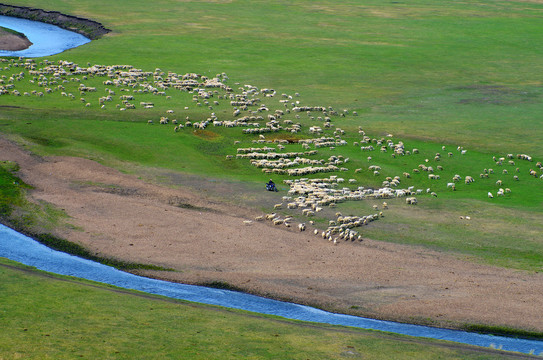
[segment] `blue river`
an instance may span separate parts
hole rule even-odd
[[[31,57],[42,57],[57,54],[69,49],[85,44],[91,41],[91,40],[80,34],[60,28],[56,26],[40,22],[0,15],[0,26],[20,32],[26,35],[29,40],[33,43],[29,48],[19,51],[8,51],[0,50],[0,56]]]
[[[522,353],[543,354],[543,341],[512,338],[406,324],[332,313],[302,305],[274,300],[237,292],[176,283],[142,277],[120,271],[114,268],[51,249],[24,235],[0,224],[0,256],[49,272],[77,277],[153,294],[207,304],[217,305],[259,313],[275,315],[291,319],[377,330],[413,336],[444,340],[486,347],[493,347]]]

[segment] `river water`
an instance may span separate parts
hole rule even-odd
[[[164,296],[207,304],[217,305],[260,313],[280,316],[284,318],[378,330],[419,337],[438,339],[486,347],[495,347],[505,350],[526,353],[543,354],[543,341],[520,339],[489,335],[391,322],[333,313],[302,305],[268,299],[238,292],[175,283],[133,275],[95,262],[50,249],[34,240],[0,224],[0,256],[49,272],[77,277],[126,288]]]
[[[42,57],[57,54],[67,50],[90,42],[91,40],[80,34],[60,28],[56,26],[40,22],[0,15],[0,26],[20,32],[26,35],[29,40],[33,43],[29,48],[19,51],[8,51],[0,50],[0,56],[33,57]]]

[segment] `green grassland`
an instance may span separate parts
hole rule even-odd
[[[68,277],[50,275],[0,258],[0,300],[2,307],[0,342],[0,358],[5,359],[64,359],[83,358],[118,359],[240,359],[332,359],[347,358],[370,359],[492,359],[498,357],[507,357],[505,353],[436,341],[343,327],[288,321],[275,317],[262,315],[152,296]]]
[[[300,92],[300,104],[349,110],[346,117],[332,116],[333,127],[323,135],[330,137],[337,126],[345,130],[346,146],[319,148],[315,160],[340,155],[349,158],[346,172],[307,175],[311,178],[336,175],[357,181],[345,187],[380,187],[387,176],[401,176],[400,188],[422,189],[417,206],[406,206],[404,199],[389,199],[384,218],[358,230],[364,237],[431,248],[468,260],[528,271],[543,270],[543,180],[527,174],[543,158],[540,138],[543,131],[542,48],[535,45],[541,43],[543,4],[532,1],[485,1],[474,3],[442,1],[381,2],[369,0],[225,1],[102,1],[51,0],[44,4],[31,0],[17,0],[14,5],[38,7],[97,20],[113,31],[97,41],[46,59],[54,62],[67,59],[83,66],[125,64],[151,72],[197,73],[210,77],[225,72],[230,78],[226,83],[236,91],[245,84],[278,90],[275,98],[261,98],[270,110],[283,109],[280,94]],[[82,357],[119,358],[352,358],[483,359],[498,356],[446,347],[439,344],[371,332],[323,326],[314,327],[264,316],[118,292],[82,281],[0,267],[0,325],[0,358],[52,359]],[[241,134],[241,128],[207,127],[204,131],[187,128],[175,133],[172,125],[157,125],[167,109],[175,111],[169,118],[205,120],[213,110],[221,120],[233,120],[232,108],[225,99],[211,109],[195,105],[190,93],[167,89],[168,97],[121,91],[121,87],[103,85],[105,78],[68,75],[64,91],[76,95],[71,100],[58,90],[39,96],[0,95],[0,132],[40,155],[81,156],[144,177],[156,171],[155,181],[168,182],[159,176],[169,172],[231,183],[257,190],[270,177],[245,160],[225,158],[239,147],[252,147],[259,136]],[[0,219],[23,228],[48,232],[70,221],[62,211],[44,203],[29,203],[23,198],[29,187],[17,178],[17,163],[0,162]],[[369,137],[404,142],[406,150],[418,149],[420,153],[392,158],[390,152],[363,152],[353,142],[360,142],[359,125]],[[318,228],[325,228],[336,211],[360,216],[374,212],[373,204],[381,208],[382,200],[350,201],[325,209],[314,218]],[[236,194],[225,201],[245,201],[265,212],[286,193],[285,175],[271,175],[281,188],[280,194]],[[307,127],[324,124],[303,114],[298,121],[290,113],[283,117],[303,124],[301,133],[265,133],[267,139],[290,139],[284,151],[304,151],[296,139],[312,138]],[[25,68],[0,63],[3,85],[10,84],[9,77],[24,71],[25,77],[11,82],[20,93],[43,90]],[[133,103],[154,102],[155,108],[120,111],[116,106],[121,94],[135,95]],[[440,180],[430,180],[425,172],[412,172],[421,164],[438,167]],[[455,174],[475,177],[473,184],[456,183],[456,192],[446,187]],[[98,98],[106,95],[105,88],[115,90],[114,100],[101,109]],[[497,165],[493,158],[512,153],[516,165]],[[80,83],[97,88],[97,92],[80,94],[77,89]],[[374,176],[368,165],[381,165],[380,176]],[[534,162],[516,159],[516,154],[530,154]],[[305,221],[299,211],[279,211]],[[495,196],[499,187],[512,189],[502,197]],[[491,167],[495,172],[484,179],[478,176]],[[459,145],[468,151],[464,156],[456,149]],[[439,196],[433,197],[425,191],[429,188]],[[439,151],[442,160],[433,160]]]
[[[333,117],[333,127],[324,134],[330,137],[335,127],[343,128],[348,145],[332,149],[320,148],[317,159],[339,154],[350,159],[347,172],[338,175],[358,180],[356,186],[379,187],[385,177],[410,172],[411,178],[402,178],[401,187],[430,188],[439,198],[423,193],[416,209],[406,207],[402,199],[392,200],[383,220],[361,229],[362,235],[376,239],[424,246],[453,253],[465,258],[525,270],[541,270],[543,262],[543,190],[543,180],[528,175],[543,158],[539,140],[543,125],[539,118],[543,110],[541,80],[542,50],[532,45],[542,37],[540,3],[495,1],[470,4],[420,1],[405,3],[309,1],[286,2],[282,1],[158,1],[151,7],[144,1],[84,2],[70,0],[48,2],[49,9],[95,19],[114,31],[90,44],[47,58],[52,61],[68,59],[85,67],[94,64],[128,64],[146,71],[196,72],[211,77],[226,71],[234,89],[245,84],[277,89],[278,96],[261,100],[272,110],[282,108],[277,99],[281,93],[299,93],[302,105],[331,106],[338,111],[349,110],[347,117]],[[58,91],[42,96],[0,96],[0,130],[38,154],[83,156],[133,173],[142,167],[164,169],[213,178],[257,184],[270,177],[243,160],[226,160],[225,155],[235,155],[237,147],[249,147],[258,136],[241,134],[240,128],[209,127],[198,131],[186,129],[174,134],[172,126],[147,126],[148,119],[157,123],[167,108],[175,111],[175,118],[203,121],[213,110],[221,120],[233,120],[232,108],[226,100],[211,109],[194,106],[191,94],[170,89],[165,91],[170,98],[137,93],[135,102],[154,101],[155,109],[118,111],[119,88],[103,85],[104,78],[88,78],[80,82],[98,88],[96,93],[79,94],[76,81],[62,85],[76,96],[70,100]],[[390,153],[362,152],[353,143],[360,140],[359,125],[370,136],[378,139],[392,133],[394,142],[403,141],[406,149],[419,148],[418,155],[391,158]],[[299,121],[304,129],[299,134],[275,133],[267,138],[308,139],[307,126],[323,124],[304,115]],[[363,216],[377,202],[351,202],[338,205],[340,211]],[[515,165],[496,166],[493,156],[503,157],[510,153],[532,155],[534,162],[514,159]],[[415,174],[412,170],[423,164],[443,167],[439,180],[429,180],[426,173]],[[21,93],[40,90],[28,75],[13,82]],[[459,182],[454,192],[445,186],[455,174],[473,176],[476,181],[469,185]],[[100,110],[98,99],[107,87],[116,90],[116,100]],[[486,194],[503,186],[512,190],[504,196],[489,199]],[[366,168],[372,163],[383,167],[378,178]],[[8,77],[22,69],[4,67],[0,74]],[[284,151],[303,151],[299,144],[291,142]],[[488,178],[478,178],[487,168],[495,168]],[[17,5],[39,6],[34,2],[22,0]],[[455,149],[458,145],[468,150],[465,156]],[[327,220],[323,215],[316,223],[323,227]],[[433,161],[436,152],[442,153],[441,162]],[[287,176],[273,175],[278,183]]]

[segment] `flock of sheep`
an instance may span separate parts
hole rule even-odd
[[[291,212],[300,210],[301,216],[310,217],[326,208],[332,208],[345,201],[379,200],[381,207],[374,205],[372,213],[361,216],[344,216],[339,211],[324,230],[314,230],[316,234],[335,244],[341,241],[359,241],[363,239],[356,229],[380,218],[389,205],[384,200],[403,197],[407,205],[417,205],[417,195],[438,195],[436,191],[455,191],[460,183],[469,186],[476,178],[485,179],[496,175],[492,168],[483,169],[480,174],[455,174],[442,185],[442,157],[470,156],[461,146],[450,152],[444,145],[441,152],[423,156],[417,148],[408,149],[402,141],[395,141],[390,134],[383,137],[373,137],[366,134],[362,127],[351,131],[333,125],[346,116],[357,116],[356,112],[340,111],[328,106],[306,106],[301,104],[299,94],[278,94],[275,90],[248,85],[233,87],[227,85],[228,77],[224,72],[211,78],[193,73],[179,74],[160,70],[146,71],[127,65],[93,65],[81,66],[72,62],[43,60],[38,63],[31,59],[0,59],[0,99],[4,96],[58,96],[81,103],[84,107],[123,111],[142,109],[162,114],[146,121],[150,125],[172,125],[174,133],[190,129],[204,130],[208,127],[241,128],[240,139],[233,143],[246,146],[239,147],[235,154],[225,154],[228,161],[247,161],[268,176],[275,175],[288,177],[284,182],[289,188],[288,193],[274,208],[275,212],[257,217],[253,220],[268,220],[277,225],[292,227],[294,219]],[[377,154],[397,158],[414,155],[421,160],[417,167],[383,178],[379,187],[357,186],[357,174],[365,173],[379,179],[383,168],[373,162]],[[492,158],[496,169],[500,168],[503,177],[511,172],[513,181],[519,181],[522,176],[532,176],[543,180],[542,164],[525,153]],[[181,110],[159,109],[149,98],[154,95],[171,101],[179,91],[193,95]],[[340,148],[359,147],[356,163],[360,166],[362,157],[367,166],[350,169],[351,159],[339,154]],[[411,179],[424,173],[435,184],[430,187],[401,186],[404,179]],[[496,181],[497,191],[488,192],[488,198],[503,196],[512,192],[499,177]],[[193,119],[186,115],[191,107],[206,109],[209,115]],[[533,164],[527,173],[522,173],[518,161]],[[23,82],[34,89],[27,91],[19,90],[17,86]],[[302,231],[306,230],[306,222],[299,222],[296,228]],[[216,110],[230,107],[226,115]],[[296,147],[296,151],[287,151],[287,147]],[[145,101],[135,101],[139,97],[145,97]],[[323,178],[322,173],[333,173]],[[172,106],[180,107],[172,100]],[[98,86],[96,79],[101,79]]]

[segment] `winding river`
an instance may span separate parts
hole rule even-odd
[[[391,322],[340,314],[336,314],[297,304],[278,301],[237,292],[169,282],[132,275],[107,266],[50,249],[32,239],[0,224],[0,256],[53,273],[72,276],[173,298],[280,316],[285,318],[384,331],[413,336],[444,340],[486,347],[494,347],[524,353],[543,354],[543,341],[510,338]],[[52,25],[12,17],[0,16],[0,26],[12,29],[25,34],[33,44],[28,49],[20,51],[0,51],[0,56],[40,57],[52,55],[91,42],[88,38]]]
[[[66,30],[56,26],[40,22],[0,15],[0,26],[20,32],[26,35],[29,40],[33,43],[29,48],[19,51],[8,51],[0,50],[0,56],[31,57],[39,57],[48,56],[60,53],[64,51],[90,42],[91,40],[80,34]]]
[[[58,274],[73,276],[116,286],[179,299],[280,316],[285,318],[384,331],[413,336],[444,340],[486,347],[494,347],[510,351],[539,354],[543,354],[543,341],[520,339],[474,333],[391,322],[333,313],[302,305],[278,301],[238,292],[182,284],[147,278],[123,272],[108,266],[50,249],[34,240],[0,224],[0,256],[46,271]]]

